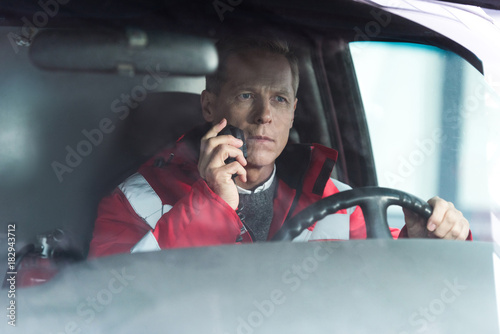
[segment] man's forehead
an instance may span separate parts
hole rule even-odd
[[[226,82],[231,90],[236,89],[255,89],[263,86],[276,91],[280,91],[293,94],[293,83],[291,67],[287,59],[282,55],[276,54],[261,50],[249,50],[248,52],[240,53],[234,53],[227,58],[226,67]]]
[[[236,81],[227,81],[230,85],[228,88],[232,91],[241,91],[246,90],[251,91],[255,91],[263,89],[269,90],[277,93],[286,94],[293,94],[293,89],[291,83],[284,84],[282,83],[273,83],[269,81],[259,80],[255,82],[249,81],[243,81],[238,84],[232,84]]]

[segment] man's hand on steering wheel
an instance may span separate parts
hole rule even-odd
[[[391,205],[398,205],[404,208],[405,218],[408,238],[433,238],[465,240],[469,237],[469,223],[451,202],[435,197],[426,202],[408,193],[396,189],[376,187],[363,187],[340,192],[324,198],[312,204],[287,221],[273,237],[272,241],[290,241],[315,222],[322,219],[327,215],[349,207],[359,206],[363,212],[366,226],[367,238],[384,239],[392,239],[387,219],[387,208]]]
[[[466,240],[469,234],[469,222],[464,217],[462,213],[454,207],[453,203],[444,200],[436,196],[427,201],[433,209],[432,214],[426,223],[424,218],[423,218],[409,210],[403,208],[409,238],[437,238],[455,240]]]

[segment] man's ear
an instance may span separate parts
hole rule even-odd
[[[215,114],[214,110],[215,98],[215,94],[212,93],[206,90],[203,90],[201,94],[200,101],[201,103],[202,113],[205,120],[206,121],[211,123],[215,121]]]

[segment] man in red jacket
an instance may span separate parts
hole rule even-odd
[[[208,125],[195,129],[180,139],[174,148],[161,152],[141,167],[138,172],[127,179],[109,196],[101,201],[90,250],[91,257],[127,252],[148,251],[166,248],[202,246],[269,240],[279,230],[285,220],[320,199],[350,188],[330,176],[338,152],[320,145],[287,145],[297,103],[298,71],[297,61],[286,45],[279,41],[254,38],[226,39],[218,43],[220,66],[214,75],[207,77],[207,85],[201,96],[202,113]],[[405,226],[402,231],[392,230],[393,237],[433,237],[464,240],[469,237],[469,223],[451,203],[435,197],[428,201],[433,208],[433,214],[427,222],[405,210]],[[362,213],[359,208],[340,211],[317,222],[294,239],[298,241],[333,239],[340,240],[367,237]],[[217,136],[228,123],[244,130],[248,154],[246,159],[240,149],[244,142],[229,135]],[[225,163],[227,158],[235,158],[235,162]]]

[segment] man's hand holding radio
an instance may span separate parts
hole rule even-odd
[[[245,167],[247,163],[242,150],[239,148],[243,146],[243,141],[230,135],[224,135],[218,136],[219,132],[227,125],[227,119],[222,119],[219,123],[212,127],[201,139],[200,154],[198,165],[198,169],[201,176],[212,190],[232,207],[236,210],[239,203],[239,195],[232,175],[237,174],[241,182],[247,182]],[[226,165],[225,161],[229,158],[235,158],[236,160]]]

